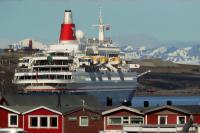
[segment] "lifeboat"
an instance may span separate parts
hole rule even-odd
[[[99,62],[99,57],[97,56],[92,56],[92,60],[93,64],[98,64]]]
[[[89,66],[91,61],[91,58],[88,56],[84,56],[80,58],[79,61],[80,66],[87,65],[85,66]]]
[[[84,56],[82,57],[81,58],[81,59],[86,60],[90,60],[92,58],[88,56]]]
[[[121,60],[120,57],[113,57],[109,59],[110,64],[115,65],[120,64]]]
[[[99,58],[100,62],[100,64],[103,64],[108,62],[108,58],[103,56]]]

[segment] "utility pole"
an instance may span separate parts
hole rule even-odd
[[[6,81],[2,78],[4,78],[5,71],[0,71],[0,75],[1,79],[0,78],[1,82],[1,96],[5,95],[4,94],[4,81]]]

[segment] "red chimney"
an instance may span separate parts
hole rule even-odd
[[[29,40],[29,44],[28,49],[31,50],[32,50],[32,40]]]
[[[65,10],[64,17],[63,25],[62,23],[61,25],[60,40],[59,39],[60,43],[65,43],[67,41],[76,40],[75,31],[75,24],[73,24],[72,14],[71,10]]]

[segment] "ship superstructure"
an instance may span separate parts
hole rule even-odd
[[[19,88],[19,92],[25,93],[40,92],[61,92],[65,93],[70,92],[81,92],[94,93],[104,97],[108,96],[114,92],[112,91],[122,91],[126,90],[130,92],[137,86],[137,73],[133,71],[132,64],[129,64],[124,60],[119,57],[120,51],[119,47],[114,45],[111,40],[106,40],[104,36],[104,31],[107,25],[103,24],[101,13],[100,15],[98,28],[99,26],[99,39],[88,39],[87,43],[80,50],[80,43],[76,40],[75,29],[75,24],[73,24],[72,16],[72,12],[70,10],[66,10],[64,14],[64,20],[61,26],[61,30],[59,44],[51,45],[48,50],[46,50],[40,53],[37,53],[29,57],[24,57],[19,59],[19,64],[15,71],[14,82]],[[98,94],[98,92],[106,92],[104,93]],[[84,53],[82,55],[79,53]]]
[[[93,25],[94,27],[98,27],[99,31],[99,35],[98,36],[100,37],[96,38],[91,38],[87,39],[86,48],[85,46],[86,55],[91,56],[98,55],[108,57],[118,57],[120,53],[120,48],[114,44],[112,40],[110,38],[106,38],[105,35],[105,30],[110,30],[110,24],[105,24],[103,23],[103,19],[101,11],[101,8],[100,10],[99,19],[99,23],[97,25]]]

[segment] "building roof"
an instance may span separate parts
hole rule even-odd
[[[8,107],[0,105],[0,108],[2,108],[11,112],[18,114],[20,114],[20,112]]]
[[[58,111],[48,107],[44,106],[38,106],[40,107],[33,108],[29,110],[22,113],[23,114],[25,114],[30,113],[39,109],[45,109],[49,111],[54,112],[54,113],[62,115],[62,113]]]
[[[61,107],[57,106],[52,106],[48,108],[50,108],[56,110],[61,113],[64,114],[68,112],[70,112],[77,109],[78,108],[80,108],[80,106],[59,106]]]
[[[31,109],[36,108],[36,106],[3,106],[8,108],[16,111],[22,113]]]
[[[93,112],[104,115],[117,111],[123,110],[127,110],[137,114],[144,115],[145,113],[149,113],[154,112],[165,109],[169,109],[173,110],[187,114],[200,114],[200,105],[188,105],[182,106],[184,105],[174,106],[169,106],[167,105],[158,107],[140,108],[135,108],[123,106],[116,107],[100,106],[95,105],[97,106],[80,105],[62,106],[23,106],[6,106],[0,105],[0,108],[10,111],[14,113],[21,114],[21,113],[24,114],[34,111],[38,109],[42,109],[42,108],[58,114],[69,114],[80,110],[81,109],[85,109],[90,111]]]
[[[4,97],[6,101],[8,106],[57,106],[58,104],[58,96],[56,95],[12,95],[10,96],[4,96]],[[99,101],[93,96],[85,95],[61,95],[60,98],[60,102],[61,106],[78,106],[82,105],[82,101],[84,100],[85,101],[85,105],[91,106],[95,106],[100,105]]]
[[[128,111],[142,115],[144,114],[142,113],[138,110],[131,107],[124,106],[120,106],[118,107],[114,107],[116,108],[109,109],[101,113],[104,115],[112,113],[117,111],[124,110],[128,110]]]
[[[166,105],[162,106],[161,106],[149,109],[143,112],[146,113],[144,114],[153,112],[158,111],[164,109],[169,109],[173,110],[187,114],[191,114],[190,113],[189,111],[178,107]]]
[[[78,106],[77,105],[73,106],[64,106],[58,107],[60,106],[55,106],[49,107],[56,110],[64,114],[69,114],[80,110],[83,109],[89,110],[89,111],[98,113],[100,114],[104,111],[108,109],[108,107],[106,106],[97,105],[93,106],[83,105]]]
[[[59,106],[61,107],[57,106],[4,106],[0,105],[0,108],[2,108],[15,113],[20,114],[20,113],[24,114],[31,113],[29,112],[35,111],[39,109],[45,109],[55,113],[58,114],[62,115],[63,114],[68,114],[79,110],[84,108],[85,109],[101,114],[105,109],[105,107],[102,107],[98,106],[100,107],[95,106],[97,107],[85,106]]]
[[[24,114],[29,113],[36,110],[41,109],[45,109],[58,114],[62,114],[63,113],[58,110],[54,109],[54,107],[40,106],[2,106],[4,107],[17,112],[20,114],[20,113]]]

